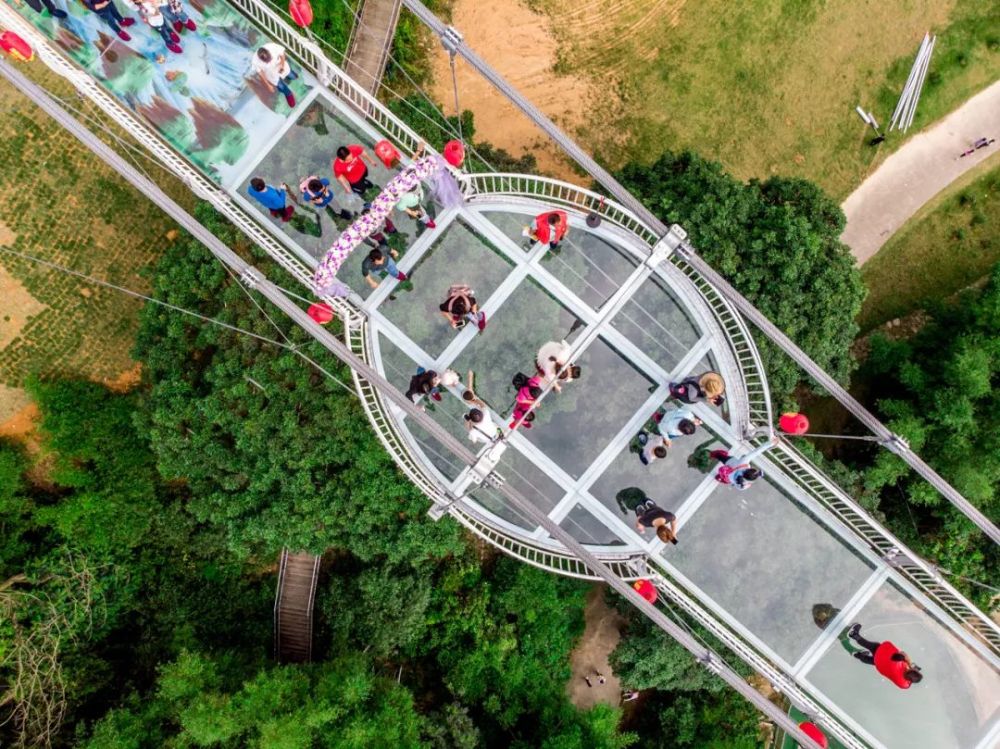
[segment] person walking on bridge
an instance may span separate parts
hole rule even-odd
[[[540,214],[535,218],[534,225],[525,229],[525,235],[536,242],[547,243],[552,251],[557,250],[560,242],[566,235],[569,229],[567,212],[559,210],[555,210]]]
[[[891,681],[900,689],[907,689],[913,684],[919,683],[923,677],[920,668],[913,663],[907,654],[901,651],[891,641],[875,642],[863,638],[860,633],[861,625],[856,623],[851,626],[847,636],[866,650],[853,653],[854,658],[868,665],[874,665],[879,674]]]
[[[252,60],[252,70],[266,86],[269,91],[278,91],[284,95],[289,108],[294,109],[297,101],[287,82],[297,79],[298,75],[291,67],[288,61],[286,50],[276,43],[267,43],[258,49]]]
[[[277,187],[266,183],[262,177],[253,177],[247,189],[247,194],[267,209],[273,217],[280,218],[282,222],[288,222],[294,214],[294,205],[286,205],[287,187],[283,182]]]

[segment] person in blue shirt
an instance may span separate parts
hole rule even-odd
[[[339,215],[333,204],[334,194],[329,188],[330,180],[312,175],[300,181],[300,188],[303,200],[307,202],[318,211],[324,207],[331,217],[339,217],[350,222],[356,215],[342,207],[339,211]]]
[[[294,205],[286,205],[287,187],[283,182],[277,187],[267,184],[261,177],[255,177],[250,180],[250,184],[247,190],[248,195],[267,208],[272,216],[286,222],[290,220],[294,214]]]

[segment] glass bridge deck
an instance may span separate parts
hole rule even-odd
[[[987,749],[1000,746],[1000,669],[998,658],[867,548],[777,466],[763,459],[767,477],[743,493],[733,491],[691,464],[698,446],[741,449],[729,412],[701,404],[693,407],[704,423],[696,435],[676,440],[667,457],[644,467],[631,445],[657,408],[673,409],[666,384],[705,369],[735,372],[728,343],[695,288],[668,263],[649,274],[620,310],[606,314],[611,296],[639,267],[649,250],[612,225],[592,229],[572,210],[570,234],[558,254],[525,239],[521,229],[545,206],[526,198],[478,196],[459,209],[435,210],[438,228],[428,231],[400,213],[394,216],[404,248],[398,265],[414,278],[408,291],[389,278],[372,292],[361,277],[362,246],[339,272],[368,316],[373,363],[403,391],[417,367],[476,371],[476,391],[494,410],[497,424],[510,420],[514,372],[533,372],[535,352],[543,342],[597,334],[577,359],[584,376],[543,400],[532,430],[515,433],[496,471],[565,529],[600,553],[638,552],[804,686],[870,746]],[[346,224],[300,205],[292,222],[280,224],[244,195],[251,175],[294,187],[308,174],[328,177],[335,147],[358,142],[369,148],[382,136],[300,68],[295,111],[248,79],[251,54],[267,38],[223,0],[192,0],[190,9],[200,31],[183,36],[184,55],[167,54],[154,32],[138,23],[128,45],[110,37],[102,22],[75,2],[53,0],[71,15],[62,23],[6,0],[206,174],[211,176],[306,263],[314,264]],[[869,639],[891,639],[923,667],[925,682],[903,692],[849,655],[841,634],[855,620]],[[672,546],[635,531],[633,514],[617,500],[622,489],[638,488],[678,515],[680,544]],[[487,521],[503,533],[541,546],[557,544],[486,485],[471,492]],[[413,455],[447,488],[464,467],[400,412],[390,410]],[[451,283],[470,284],[490,321],[485,331],[452,329],[436,311]],[[464,440],[464,404],[455,388],[427,407],[433,418]],[[370,179],[382,185],[393,173],[376,165]],[[824,628],[814,615],[817,606],[836,614]]]

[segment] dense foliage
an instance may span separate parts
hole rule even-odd
[[[832,376],[845,382],[853,367],[850,348],[858,329],[855,322],[865,291],[849,249],[838,240],[846,221],[838,205],[811,182],[781,177],[743,183],[726,174],[720,165],[688,152],[679,154],[668,153],[649,166],[631,164],[618,175],[623,184],[665,222],[683,225],[700,254]],[[772,391],[779,403],[790,395],[802,377],[796,365],[760,334],[757,339]]]
[[[454,525],[412,522],[426,513],[426,499],[398,472],[372,432],[354,398],[349,372],[286,318],[272,309],[267,320],[239,284],[195,242],[184,242],[166,250],[153,285],[158,298],[263,336],[296,345],[308,356],[321,359],[339,381],[330,380],[291,350],[154,306],[145,308],[136,347],[150,385],[138,423],[156,455],[159,472],[167,479],[185,480],[192,494],[190,509],[198,519],[221,528],[238,554],[275,553],[284,546],[320,552],[336,546],[367,560],[377,555],[416,562],[428,555],[440,555],[459,548],[458,533]],[[216,233],[233,238],[231,231],[207,211],[200,217]]]
[[[88,749],[176,746],[347,747],[548,747],[554,749],[625,748],[634,738],[618,732],[619,710],[602,707],[582,713],[569,703],[565,691],[570,651],[582,628],[583,585],[477,551],[461,537],[454,523],[430,521],[423,500],[394,468],[368,429],[354,396],[286,348],[150,305],[143,314],[137,351],[144,359],[148,380],[137,394],[121,395],[84,382],[35,383],[31,391],[43,414],[44,460],[40,463],[0,441],[0,610],[0,723],[0,743],[66,746],[75,741]],[[336,375],[347,376],[268,309],[281,331],[274,329],[251,298],[194,241],[185,239],[164,254],[154,283],[155,293],[171,302],[265,337],[299,343]],[[275,553],[286,538],[329,554],[320,591],[314,666],[276,666],[270,660]],[[200,217],[223,235],[230,230],[205,210]]]
[[[897,342],[877,336],[862,375],[890,429],[908,439],[912,448],[995,522],[1000,518],[1000,498],[996,489],[1000,476],[1000,331],[1000,266],[996,267],[984,289],[966,291],[956,303],[938,305],[930,311],[931,321],[913,338]],[[899,533],[919,550],[953,572],[1000,587],[1000,562],[995,545],[923,480],[916,477],[898,457],[882,449],[863,473],[865,500],[869,507],[886,514]],[[984,588],[967,591],[985,602]]]

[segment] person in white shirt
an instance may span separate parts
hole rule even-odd
[[[473,408],[464,416],[465,424],[468,434],[468,439],[474,443],[490,444],[499,436],[500,431],[494,422],[488,410],[485,409]]]
[[[134,5],[145,22],[160,35],[168,49],[175,54],[179,54],[183,51],[179,44],[179,37],[168,25],[157,1],[151,0],[133,0]]]
[[[258,49],[252,61],[252,70],[272,92],[276,89],[284,95],[289,108],[294,108],[296,103],[294,95],[286,82],[296,79],[298,75],[291,67],[287,58],[286,50],[278,44],[272,42],[264,45]]]
[[[641,449],[639,457],[643,465],[648,465],[655,460],[665,458],[673,439],[694,434],[698,425],[703,424],[688,407],[683,406],[662,414],[658,412],[654,419],[658,424],[654,433],[648,433],[644,431],[639,434],[638,438]]]
[[[553,341],[547,342],[540,347],[536,356],[536,368],[544,386],[553,383],[553,389],[557,392],[561,392],[561,383],[567,383],[579,378],[582,370],[579,366],[569,364],[568,360],[572,350],[569,344],[564,340],[559,342]]]

